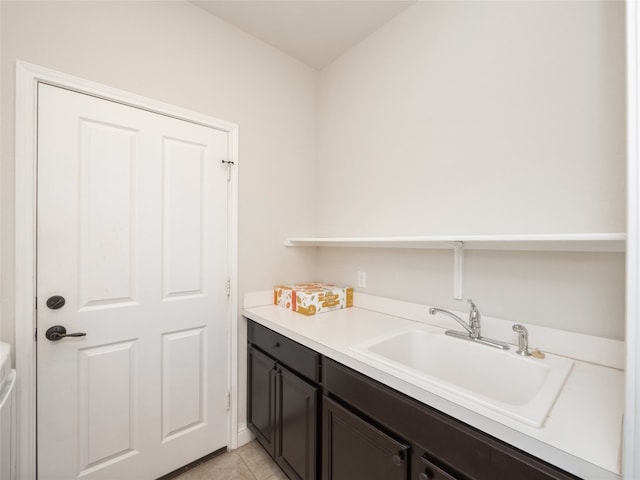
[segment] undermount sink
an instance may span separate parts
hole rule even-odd
[[[435,331],[413,329],[394,333],[353,346],[351,350],[383,364],[401,377],[408,377],[415,385],[445,397],[451,394],[471,402],[470,406],[479,405],[536,427],[542,426],[573,365],[572,360],[547,354],[544,359],[519,356],[514,350],[499,350],[479,344],[450,337]]]

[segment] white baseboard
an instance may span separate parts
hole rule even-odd
[[[255,437],[248,428],[246,424],[242,424],[238,426],[238,448],[252,441]]]

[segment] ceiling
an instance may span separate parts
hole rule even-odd
[[[192,3],[314,68],[321,69],[330,63],[399,13],[412,5],[416,1],[392,0],[236,0],[231,1],[203,0],[191,0]]]

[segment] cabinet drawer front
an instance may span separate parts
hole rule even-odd
[[[294,341],[250,320],[248,322],[248,340],[263,351],[300,374],[315,382],[320,382],[320,355],[316,352]]]

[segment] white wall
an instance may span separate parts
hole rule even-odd
[[[624,2],[417,2],[321,72],[320,94],[317,234],[325,236],[619,232],[625,231],[625,85]],[[473,297],[484,314],[616,338],[624,337],[624,263],[623,254],[528,254],[473,252],[466,257],[464,294]],[[452,300],[450,255],[417,251],[397,252],[320,249],[317,274],[322,279],[355,284],[357,268],[369,269],[367,292],[464,310],[466,306]]]
[[[292,232],[312,230],[312,218],[304,215],[312,206],[308,189],[316,153],[316,124],[317,72],[186,2],[148,1],[134,2],[2,2],[2,9],[2,286],[2,340],[14,342],[13,308],[14,242],[13,219],[14,171],[13,160],[15,60],[22,60],[237,123],[240,130],[239,155],[239,254],[240,300],[245,291],[260,290],[289,278],[304,279],[313,268],[313,253],[282,249],[282,240]],[[244,323],[240,323],[240,371],[244,372],[245,350]],[[242,375],[240,386],[246,384]]]
[[[324,234],[459,233],[500,233],[622,231],[625,225],[624,2],[418,2],[321,72],[321,153],[319,175],[319,231]],[[374,221],[363,221],[363,213],[371,213]]]

